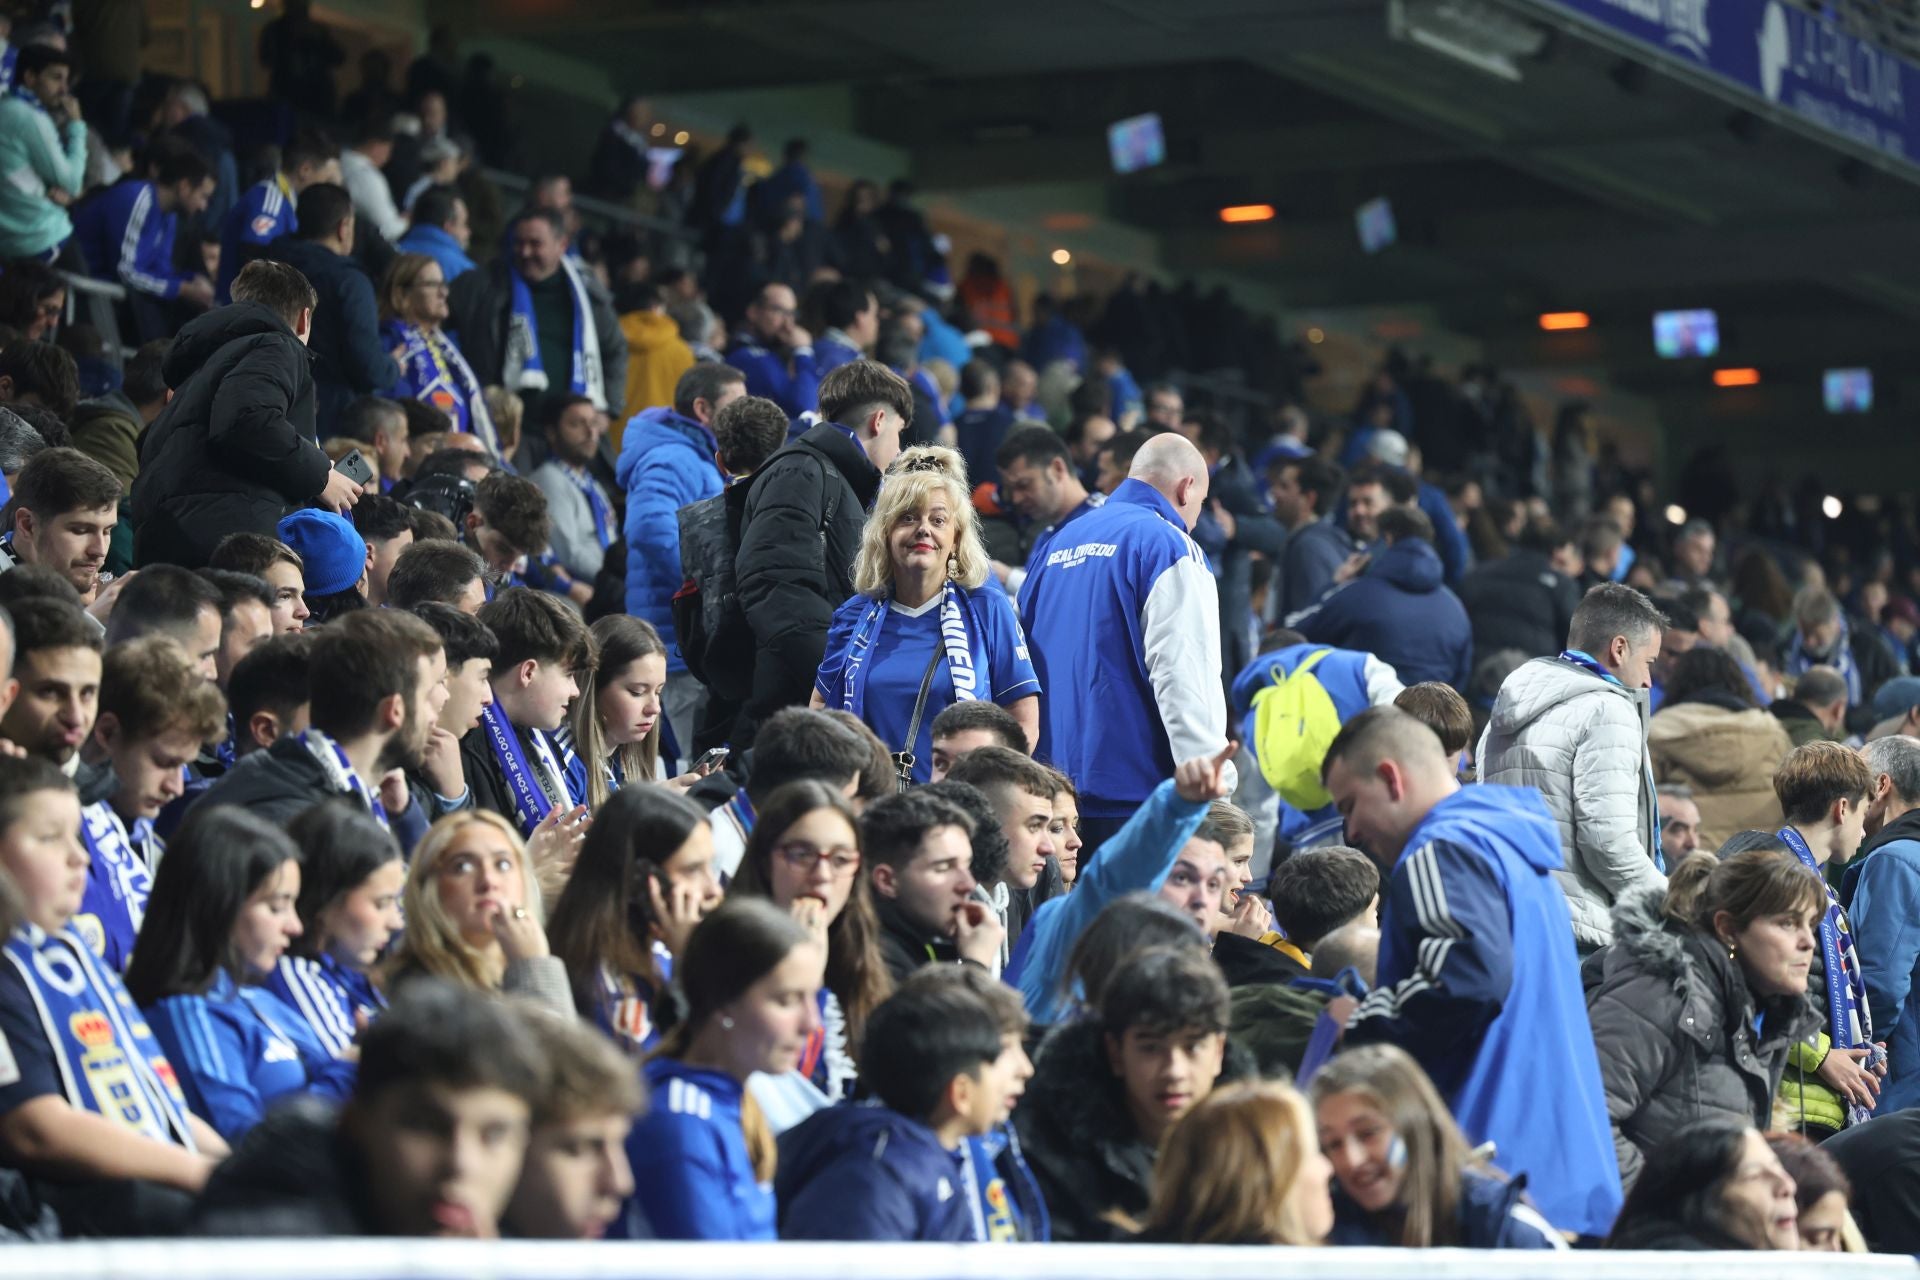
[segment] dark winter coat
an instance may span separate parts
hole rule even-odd
[[[1385,548],[1362,574],[1304,613],[1286,621],[1310,641],[1371,653],[1394,668],[1406,685],[1433,681],[1464,689],[1471,674],[1473,639],[1470,621],[1458,598],[1443,584],[1444,568],[1432,543],[1410,537]]]
[[[381,340],[379,311],[374,284],[366,268],[352,256],[339,254],[314,241],[283,237],[266,246],[265,257],[296,267],[309,281],[317,295],[310,338],[316,394],[316,425],[321,435],[331,435],[348,405],[358,396],[385,393],[400,377],[400,369]]]
[[[315,389],[307,350],[280,316],[260,303],[238,303],[195,318],[179,332],[163,363],[163,377],[175,395],[147,430],[141,451],[140,473],[131,490],[136,565],[168,562],[194,568],[205,565],[214,547],[227,535],[243,531],[275,536],[278,521],[290,509],[307,504],[324,489],[331,464],[315,442]]]
[[[945,935],[928,937],[907,920],[892,899],[877,897],[876,907],[880,928],[878,941],[881,955],[895,984],[903,981],[919,968],[931,963],[956,963],[959,958],[952,940]]]
[[[250,754],[225,773],[194,802],[197,809],[228,805],[243,807],[281,826],[313,806],[348,794],[333,788],[324,769],[306,746],[296,739],[283,738],[267,749]],[[391,816],[391,831],[403,850],[410,850],[424,832],[428,821],[420,805],[411,804],[403,812]]]
[[[1015,1127],[1048,1206],[1055,1242],[1106,1242],[1124,1238],[1124,1233],[1105,1219],[1114,1210],[1138,1219],[1149,1206],[1156,1153],[1154,1146],[1140,1137],[1128,1112],[1122,1084],[1112,1073],[1099,1023],[1085,1020],[1059,1026],[1044,1041],[1022,1104],[1015,1112]],[[1230,1042],[1216,1086],[1253,1076],[1258,1071],[1250,1056]]]
[[[1506,1180],[1476,1169],[1463,1169],[1454,1225],[1454,1247],[1472,1249],[1564,1249],[1564,1242],[1555,1235],[1553,1227],[1524,1199],[1524,1179]],[[1393,1247],[1397,1244],[1376,1218],[1361,1208],[1336,1183],[1332,1191],[1336,1222],[1327,1243],[1334,1246]]]
[[[450,318],[447,327],[454,335],[463,355],[482,385],[497,385],[502,381],[507,339],[512,313],[512,281],[505,260],[495,260],[460,276],[451,287],[449,298]],[[609,411],[619,419],[626,387],[627,344],[610,298],[590,273],[583,273],[589,308],[599,346],[604,393]],[[549,371],[549,376],[564,382],[565,371]]]
[[[267,1236],[316,1238],[383,1235],[364,1196],[365,1178],[358,1175],[357,1161],[339,1136],[337,1115],[327,1103],[303,1097],[276,1109],[246,1134],[230,1156],[215,1169],[194,1211],[192,1235],[244,1237]]]
[[[1625,895],[1613,910],[1615,943],[1605,953],[1598,985],[1588,990],[1587,1001],[1624,1188],[1630,1189],[1648,1152],[1681,1125],[1704,1116],[1723,1115],[1766,1129],[1790,1048],[1815,1030],[1819,1022],[1803,993],[1756,1003],[1739,965],[1714,938],[1663,921],[1663,890],[1647,889]],[[1761,1032],[1754,1031],[1755,1016],[1764,1011]]]
[[[1576,582],[1555,570],[1544,553],[1531,550],[1518,550],[1503,558],[1479,566],[1466,575],[1457,592],[1471,620],[1476,664],[1502,649],[1518,649],[1528,658],[1558,655],[1566,646],[1572,614],[1581,599]]]

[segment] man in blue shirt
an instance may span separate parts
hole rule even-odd
[[[744,373],[748,394],[773,400],[794,420],[817,407],[820,376],[810,333],[797,323],[797,304],[793,290],[785,284],[773,283],[764,286],[746,311],[744,332],[727,354],[726,362]]]
[[[125,286],[139,343],[170,336],[176,327],[174,302],[202,311],[214,302],[214,285],[203,275],[182,273],[173,266],[175,233],[181,215],[192,220],[207,208],[216,182],[207,160],[183,148],[168,150],[152,168],[154,179],[128,178],[81,204],[75,213],[75,241],[95,277]]]
[[[990,363],[971,359],[959,369],[958,389],[963,408],[953,421],[956,445],[965,460],[970,483],[975,486],[993,480],[996,452],[1013,423],[1014,415],[1001,401],[1000,376]]]
[[[297,230],[296,203],[299,194],[314,183],[341,183],[338,147],[323,134],[302,130],[284,149],[280,171],[244,191],[222,222],[217,296],[222,305],[231,301],[230,284],[247,262],[263,256],[264,246]]]

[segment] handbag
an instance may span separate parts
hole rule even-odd
[[[913,771],[916,761],[913,749],[929,696],[932,681],[940,663],[945,656],[945,648],[936,642],[935,650],[923,676],[902,750],[892,753],[899,791],[904,792],[913,784]]]

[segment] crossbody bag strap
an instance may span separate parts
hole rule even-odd
[[[945,655],[944,646],[936,642],[935,650],[923,676],[902,750],[892,753],[900,790],[904,791],[912,785],[912,775],[916,760],[913,752],[934,676]]]

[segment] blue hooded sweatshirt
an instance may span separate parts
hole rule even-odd
[[[1462,788],[1434,806],[1410,834],[1382,894],[1378,984],[1347,1023],[1346,1044],[1394,1043],[1419,1060],[1472,1143],[1494,1142],[1499,1167],[1527,1177],[1543,1215],[1557,1228],[1595,1237],[1607,1235],[1622,1204],[1621,1184],[1566,900],[1549,874],[1563,866],[1557,825],[1536,790],[1485,784]]]
[[[718,447],[710,430],[664,406],[640,412],[627,423],[615,475],[627,498],[625,533],[627,548],[626,612],[653,624],[667,645],[669,674],[685,673],[686,667],[675,642],[671,609],[672,598],[685,582],[680,556],[678,514],[680,507],[720,494],[725,484],[713,456]]]
[[[1377,553],[1363,574],[1287,622],[1311,641],[1373,654],[1394,668],[1405,685],[1434,681],[1464,690],[1472,672],[1472,627],[1461,601],[1443,584],[1444,570],[1439,556],[1430,542],[1406,538]]]

